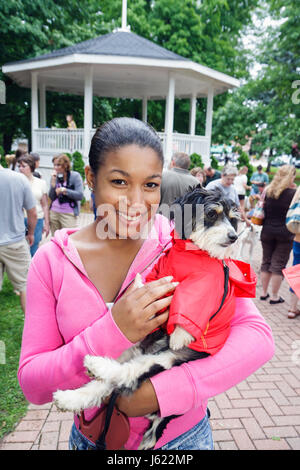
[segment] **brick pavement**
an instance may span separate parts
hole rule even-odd
[[[259,301],[261,286],[259,281],[255,303],[273,330],[276,347],[275,355],[270,361],[244,381],[235,387],[209,401],[215,449],[222,450],[300,450],[300,318],[293,320],[287,319],[287,303],[271,306],[267,301]],[[0,449],[49,450],[67,450],[68,437],[72,422],[72,413],[59,413],[53,403],[40,406],[29,404],[27,415],[18,424],[13,432],[7,435],[0,444]],[[252,265],[258,274],[261,255],[261,242],[257,242],[254,259]],[[288,300],[288,285],[284,282],[279,293]],[[81,225],[86,224],[90,219],[89,215],[83,214],[81,218]]]

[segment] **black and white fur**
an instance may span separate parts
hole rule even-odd
[[[194,339],[188,332],[177,325],[173,333],[169,336],[161,329],[150,334],[145,339],[126,351],[116,360],[107,357],[85,356],[84,364],[89,375],[95,379],[76,390],[57,391],[54,395],[55,402],[59,409],[78,412],[84,409],[96,406],[100,406],[104,398],[108,397],[113,391],[125,395],[129,395],[137,389],[143,381],[162,371],[185,362],[206,357],[206,353],[197,352],[187,347]],[[176,227],[176,213],[175,217],[175,228],[183,239],[190,239],[201,249],[207,251],[212,257],[223,259],[227,256],[227,250],[237,239],[236,231],[239,214],[235,205],[229,200],[223,197],[220,191],[207,191],[197,186],[175,202],[182,212],[187,204],[192,211],[191,223],[184,225],[182,216]],[[155,414],[145,416],[150,420],[149,426],[138,449],[153,449],[157,441],[161,436],[168,422],[177,416],[162,418]],[[138,288],[142,286],[141,276],[137,275],[134,286]],[[195,209],[201,205],[203,210],[199,212]]]

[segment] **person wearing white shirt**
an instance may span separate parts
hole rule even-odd
[[[35,161],[33,157],[29,155],[25,155],[19,158],[18,164],[19,170],[24,176],[26,176],[29,182],[34,196],[36,200],[36,204],[37,216],[38,218],[34,234],[34,242],[30,248],[31,257],[33,256],[37,250],[42,237],[44,231],[47,237],[50,231],[49,216],[48,193],[46,181],[36,177],[32,175],[35,170]],[[25,218],[25,226],[27,222]]]
[[[247,176],[248,170],[247,166],[242,166],[244,167],[241,167],[238,174],[235,178],[234,183],[233,183],[239,198],[240,206],[244,209],[245,198],[247,189],[252,189],[250,188],[252,187],[247,185]]]

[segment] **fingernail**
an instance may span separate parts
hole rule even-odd
[[[173,276],[168,276],[164,278],[166,281],[171,281],[173,278]]]
[[[172,282],[172,285],[176,287],[179,283],[180,282]]]

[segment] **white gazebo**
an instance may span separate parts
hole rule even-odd
[[[52,168],[52,158],[56,153],[79,151],[87,158],[92,135],[96,131],[93,127],[93,96],[142,99],[142,119],[147,121],[147,101],[166,99],[164,132],[159,132],[162,140],[166,161],[169,161],[174,151],[182,151],[190,154],[194,152],[201,154],[204,162],[209,163],[212,125],[213,97],[239,85],[239,81],[232,77],[184,58],[133,33],[123,24],[122,28],[114,32],[30,59],[5,64],[1,70],[21,86],[31,88],[31,112],[32,150],[40,154],[42,168]],[[46,90],[79,95],[84,95],[84,128],[73,130],[47,128],[46,97]],[[175,97],[190,99],[189,133],[185,134],[174,132],[173,127]],[[197,98],[207,98],[205,135],[195,135]]]

